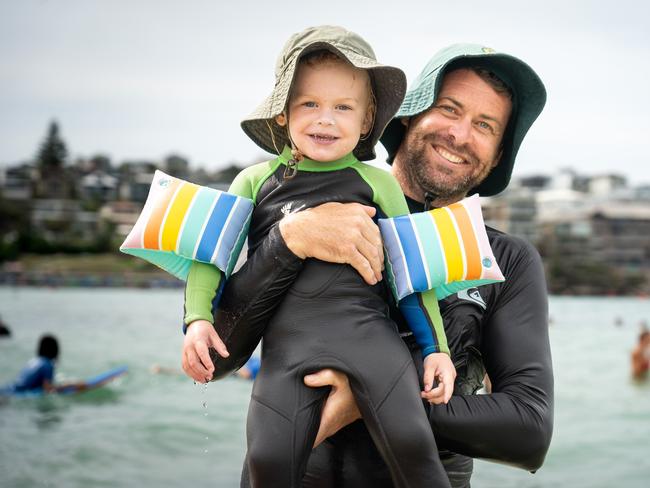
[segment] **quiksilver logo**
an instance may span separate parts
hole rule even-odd
[[[459,291],[457,294],[458,298],[464,300],[471,301],[479,305],[484,311],[487,307],[486,304],[480,294],[478,288],[471,288]]]

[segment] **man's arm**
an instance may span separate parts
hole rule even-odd
[[[546,284],[541,260],[532,246],[527,246],[528,252],[520,252],[502,285],[493,285],[503,287],[496,302],[490,319],[483,326],[482,354],[488,375],[492,382],[492,395],[454,396],[447,405],[432,406],[430,420],[439,446],[464,455],[503,462],[533,471],[542,465],[551,440],[553,421],[553,378],[548,331],[548,314]]]
[[[537,252],[531,247],[528,254],[517,261],[506,281],[507,287],[500,296],[498,306],[491,319],[485,326],[482,349],[487,371],[493,383],[493,393],[485,395],[453,396],[447,405],[432,405],[430,420],[439,446],[460,454],[506,463],[531,471],[538,469],[542,464],[550,443],[553,424],[553,377],[548,333],[546,288],[542,265]],[[317,439],[321,440],[330,436],[360,416],[344,374],[336,371],[325,370],[305,378],[305,384],[312,387],[332,385],[332,391],[325,405]]]
[[[265,327],[282,298],[297,276],[305,258],[314,258],[330,262],[347,263],[353,266],[368,283],[375,284],[381,277],[383,254],[378,228],[371,219],[375,212],[375,208],[356,204],[327,203],[323,205],[288,215],[273,229],[238,272],[232,275],[225,285],[214,319],[215,329],[231,355],[225,358],[211,351],[211,357],[214,364],[214,378],[220,378],[240,367],[247,361],[262,337]]]

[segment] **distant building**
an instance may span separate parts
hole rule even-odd
[[[4,199],[10,200],[25,201],[32,198],[34,189],[34,183],[37,177],[37,171],[33,165],[24,163],[18,166],[5,168],[1,173],[0,184],[1,182],[0,193]]]

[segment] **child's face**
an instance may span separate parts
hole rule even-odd
[[[313,66],[305,63],[299,65],[288,106],[290,135],[295,145],[304,155],[313,160],[325,162],[336,160],[351,152],[356,146],[362,134],[367,133],[371,129],[372,114],[369,108],[369,82],[367,73],[342,61],[325,61]]]

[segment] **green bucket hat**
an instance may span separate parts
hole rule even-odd
[[[445,74],[451,70],[467,66],[474,66],[492,71],[513,90],[513,109],[506,133],[502,142],[503,150],[500,162],[478,186],[471,190],[470,194],[477,193],[483,196],[496,195],[505,189],[509,183],[517,152],[525,135],[544,107],[546,99],[546,90],[541,80],[531,67],[516,57],[476,44],[455,44],[437,52],[428,63],[410,88],[396,116],[388,125],[381,139],[388,153],[388,162],[392,162],[405,134],[406,128],[398,118],[411,117],[426,111],[432,106],[436,99]]]
[[[354,66],[368,71],[372,85],[376,102],[376,110],[373,128],[368,136],[359,142],[353,152],[359,160],[370,160],[375,158],[374,148],[387,124],[396,113],[403,99],[406,89],[406,76],[400,69],[379,64],[370,45],[357,34],[336,26],[320,26],[308,28],[291,36],[285,45],[276,63],[275,72],[275,86],[270,96],[248,117],[241,122],[242,129],[257,145],[269,153],[276,154],[286,145],[292,147],[285,127],[279,126],[274,118],[285,110],[299,59],[306,54],[318,50],[327,50],[348,61]]]

